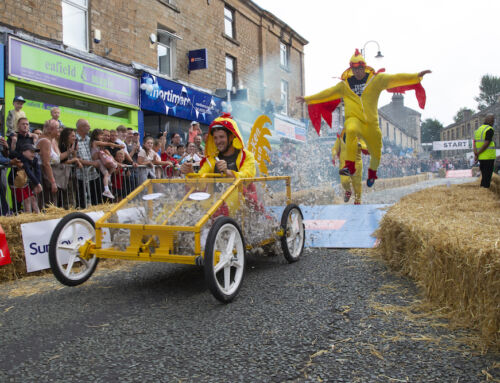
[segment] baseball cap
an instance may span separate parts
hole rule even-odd
[[[198,124],[200,123],[196,121],[192,121],[191,124],[192,125]]]
[[[23,103],[27,101],[21,96],[15,96],[13,100],[13,102],[19,101]]]
[[[35,152],[39,152],[41,150],[37,148],[32,144],[28,143],[26,144],[25,144],[21,147],[21,151],[31,150]]]

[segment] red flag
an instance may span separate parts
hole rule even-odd
[[[341,99],[338,99],[330,101],[316,104],[308,104],[308,111],[310,119],[319,136],[321,125],[321,116],[330,127],[332,127],[332,113],[340,103]]]
[[[426,94],[425,90],[421,84],[422,83],[397,87],[389,89],[387,89],[388,92],[397,93],[405,93],[405,91],[410,90],[415,90],[416,97],[420,108],[424,109],[426,101]]]

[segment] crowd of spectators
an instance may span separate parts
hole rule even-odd
[[[120,201],[145,180],[149,178],[171,178],[180,176],[179,166],[184,162],[192,162],[196,170],[204,156],[204,145],[203,134],[198,123],[193,121],[189,130],[188,141],[185,145],[177,132],[169,137],[165,132],[157,137],[146,136],[141,140],[137,131],[122,125],[110,130],[91,127],[87,120],[79,118],[75,128],[65,126],[60,119],[60,109],[56,107],[52,108],[50,118],[45,123],[42,130],[30,128],[29,119],[21,109],[25,101],[22,97],[16,97],[13,103],[14,109],[10,111],[7,120],[6,133],[7,139],[0,137],[0,165],[3,165],[0,181],[0,215],[9,215],[21,212],[37,212],[51,204],[66,208],[81,208],[106,202]]]
[[[299,144],[284,140],[280,143],[279,150],[271,151],[271,160],[272,164],[268,167],[272,175],[292,175],[294,179],[293,186],[299,189],[310,186],[316,186],[326,183],[339,184],[340,180],[338,173],[339,160],[333,166],[331,152],[332,143],[311,142]],[[439,159],[425,158],[420,158],[410,155],[399,155],[392,153],[383,153],[378,170],[378,178],[394,178],[414,175],[426,172],[438,173],[440,169],[448,170],[459,169],[467,169],[474,166],[473,161],[469,161],[463,156]],[[363,155],[363,177],[366,178],[370,159],[369,155]]]

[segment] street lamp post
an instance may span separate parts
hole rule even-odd
[[[385,57],[381,54],[381,52],[380,47],[378,42],[374,40],[368,40],[364,45],[361,51],[362,56],[366,58],[365,54],[365,50],[366,46],[370,43],[375,43],[377,46],[377,50],[378,48],[377,55],[374,57],[378,59]]]

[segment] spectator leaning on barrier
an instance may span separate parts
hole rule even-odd
[[[493,140],[494,131],[493,127],[495,120],[495,116],[492,114],[488,114],[484,120],[484,124],[477,129],[474,133],[474,159],[480,163],[481,179],[481,187],[489,188],[491,181],[496,155],[495,144]]]
[[[25,102],[24,98],[21,96],[16,96],[13,100],[13,104],[14,108],[8,112],[6,123],[7,129],[6,135],[9,136],[17,131],[18,120],[23,117],[26,118],[26,115],[22,108]]]
[[[40,158],[43,171],[43,194],[44,204],[52,203],[56,204],[57,200],[57,196],[56,194],[58,190],[57,183],[52,167],[60,164],[60,153],[58,145],[56,141],[57,135],[58,137],[59,123],[55,120],[50,120],[45,122],[43,132],[36,145],[40,150]]]
[[[88,134],[90,130],[90,126],[88,121],[84,119],[79,119],[76,124],[77,150],[78,156],[84,168],[76,170],[78,188],[77,197],[77,206],[80,208],[87,208],[87,203],[86,199],[87,193],[87,189],[90,194],[91,204],[96,205],[102,203],[102,189],[101,180],[99,174],[95,168],[99,166],[99,162],[92,160],[90,145],[90,138]]]

